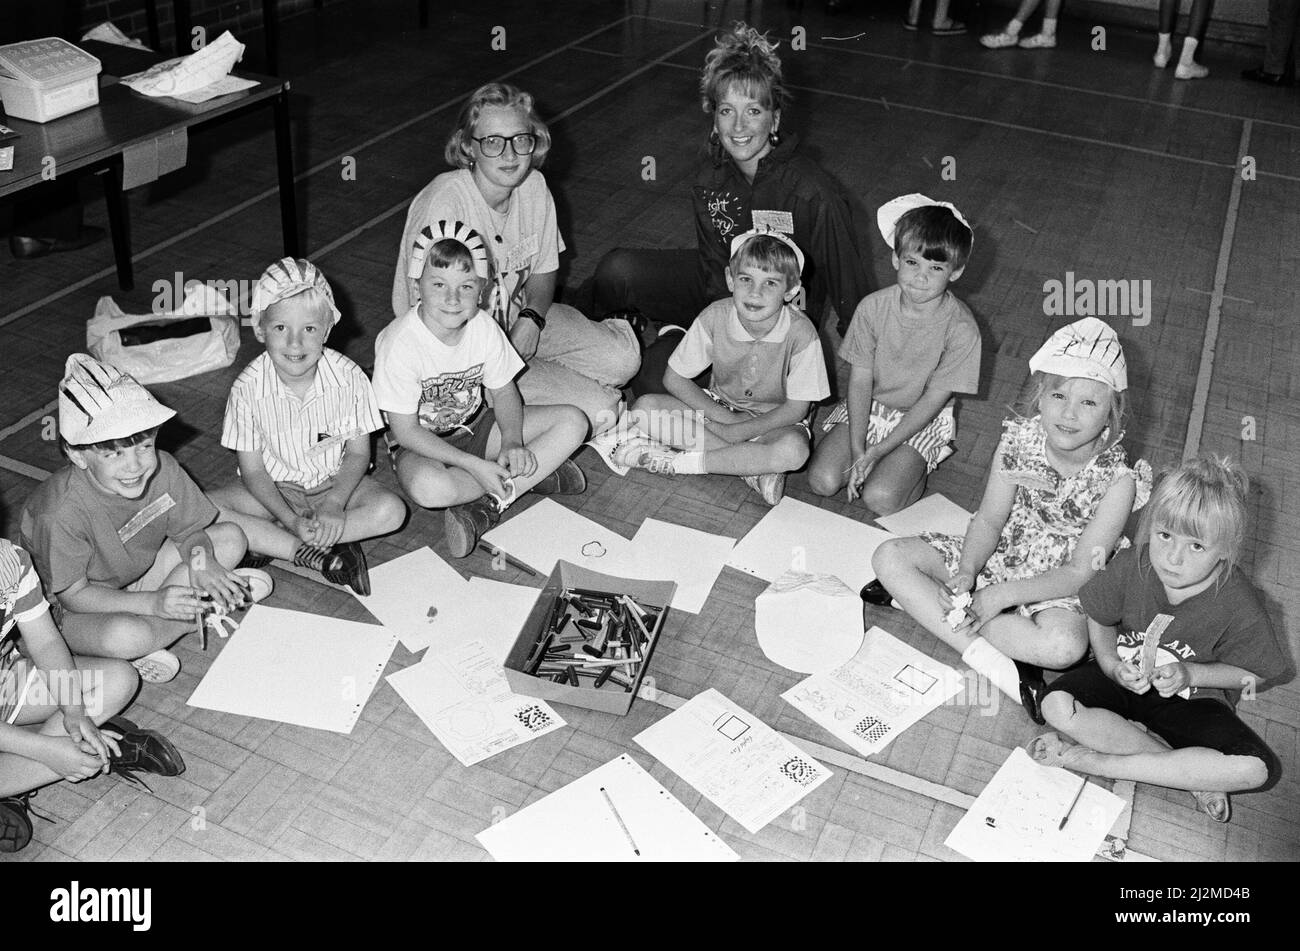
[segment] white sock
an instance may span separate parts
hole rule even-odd
[[[705,459],[705,452],[701,450],[695,451],[680,451],[674,459],[673,468],[674,473],[679,475],[690,474],[706,474]]]
[[[1047,18],[1045,17],[1042,22],[1041,34],[1048,37],[1054,37],[1056,32],[1057,22],[1057,18]]]
[[[499,511],[504,512],[516,499],[518,494],[515,488],[513,478],[504,480],[509,490],[505,497],[495,493],[486,493],[496,501]]]
[[[1198,40],[1188,37],[1184,39],[1180,59],[1180,65],[1189,66],[1193,64],[1195,52],[1198,46]]]
[[[1018,36],[1023,26],[1023,22],[1018,19],[1014,18],[1007,24],[1004,30],[1005,33],[1013,36]]]
[[[962,654],[961,660],[978,673],[986,677],[1007,696],[1020,703],[1019,674],[1013,660],[1004,654],[982,637],[977,637]]]

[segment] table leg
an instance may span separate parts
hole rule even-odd
[[[295,258],[300,254],[293,161],[289,105],[289,88],[287,83],[274,100],[276,148],[284,254]]]
[[[267,72],[272,75],[278,75],[278,5],[277,0],[262,0],[264,37],[266,52],[266,64]]]
[[[189,0],[173,0],[173,12],[175,24],[176,46],[175,55],[180,56],[187,55],[194,51],[192,47],[192,12]]]
[[[156,52],[161,52],[161,42],[157,9],[157,0],[147,0],[146,9],[147,31],[151,48]]]
[[[134,283],[128,212],[122,187],[123,177],[122,159],[119,155],[106,170],[101,172],[119,285],[124,292],[134,289]]]

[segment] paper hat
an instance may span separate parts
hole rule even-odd
[[[424,227],[419,233],[414,241],[407,271],[408,278],[418,280],[423,272],[429,250],[436,242],[446,239],[452,239],[462,244],[469,250],[473,264],[474,273],[479,277],[486,280],[489,276],[489,266],[488,253],[481,236],[475,231],[460,221],[450,222],[441,219],[434,225]]]
[[[1084,378],[1104,383],[1119,392],[1127,388],[1126,361],[1116,332],[1106,323],[1096,317],[1086,317],[1057,330],[1034,355],[1029,362],[1030,370],[1074,378]]]
[[[972,234],[972,249],[973,247],[973,229],[967,220],[953,204],[946,202],[936,201],[918,193],[914,193],[896,198],[881,206],[877,212],[877,221],[878,227],[887,245],[893,250],[897,222],[906,213],[917,208],[932,206],[947,208]]]
[[[164,407],[140,384],[131,376],[86,354],[78,353],[67,358],[64,377],[59,386],[59,427],[62,438],[70,445],[87,445],[131,436],[160,425],[175,415],[175,411]]]
[[[328,282],[318,268],[307,260],[285,257],[268,267],[255,286],[250,307],[252,318],[255,324],[272,304],[295,296],[305,291],[314,290],[319,293],[330,309],[333,322],[337,322],[341,315],[335,303],[332,290]]]
[[[765,236],[773,238],[785,244],[791,248],[796,258],[799,270],[801,275],[804,268],[805,259],[804,255],[792,238],[781,232],[766,228],[761,229],[752,229],[733,238],[730,245],[730,257],[734,257],[745,243],[752,238],[759,236]]]

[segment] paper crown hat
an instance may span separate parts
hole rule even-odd
[[[760,236],[766,236],[777,240],[791,248],[796,258],[800,274],[803,272],[805,260],[804,255],[792,238],[785,234],[768,228],[762,229],[752,229],[733,238],[730,245],[730,257],[734,257],[745,243],[752,238]]]
[[[70,445],[85,445],[128,437],[160,425],[175,415],[175,411],[163,406],[140,384],[131,376],[86,354],[78,353],[67,358],[64,377],[59,386],[59,427],[62,438]]]
[[[407,271],[408,278],[418,280],[423,272],[429,250],[436,242],[446,239],[452,239],[462,244],[469,250],[473,264],[474,273],[479,277],[486,280],[489,276],[489,262],[487,250],[481,237],[476,231],[459,221],[451,222],[440,220],[434,225],[427,225],[419,232],[414,241]]]
[[[1126,362],[1116,331],[1097,317],[1086,317],[1058,329],[1029,360],[1030,370],[1074,378],[1084,378],[1104,383],[1119,392],[1127,388]]]
[[[317,291],[330,309],[333,322],[337,322],[341,315],[336,305],[331,287],[321,271],[307,260],[285,257],[268,267],[255,286],[250,307],[252,319],[256,323],[271,305],[309,290]]]
[[[973,229],[968,221],[955,206],[948,202],[936,201],[918,193],[913,193],[896,198],[881,206],[877,212],[877,221],[878,227],[887,245],[893,250],[897,222],[906,213],[917,208],[932,206],[947,208],[972,234],[972,249],[973,247]]]

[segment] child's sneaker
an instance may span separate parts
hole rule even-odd
[[[1044,33],[1040,33],[1020,40],[1018,46],[1023,49],[1050,49],[1055,48],[1057,44],[1055,35],[1049,35]]]
[[[33,829],[28,813],[28,794],[0,798],[0,853],[15,853],[28,846],[33,834]]]
[[[665,475],[675,475],[674,464],[679,452],[664,446],[647,437],[636,436],[615,447],[611,454],[612,460],[619,465],[631,468],[639,468]]]
[[[274,589],[274,583],[272,578],[267,572],[255,567],[237,567],[233,571],[247,582],[248,590],[248,602],[253,603],[259,603],[269,596]]]
[[[1200,63],[1193,62],[1189,64],[1180,63],[1176,67],[1174,77],[1179,80],[1188,80],[1206,78],[1209,74],[1209,69]]]
[[[321,569],[322,576],[331,583],[350,587],[357,595],[368,596],[371,592],[367,561],[361,546],[357,541],[334,545],[329,552],[335,561]]]
[[[156,731],[138,727],[134,722],[120,716],[109,719],[102,727],[122,735],[118,743],[122,755],[110,757],[110,771],[148,788],[135,773],[141,772],[170,777],[179,775],[185,771],[185,763],[178,749],[166,738]]]
[[[1018,36],[1004,31],[999,33],[992,33],[981,36],[979,42],[984,48],[995,49],[1005,48],[1016,46],[1019,41]]]
[[[768,505],[775,506],[783,498],[786,479],[786,473],[768,473],[755,476],[742,476],[743,481],[758,493]]]
[[[179,672],[181,665],[179,660],[171,651],[164,649],[160,649],[130,662],[136,668],[144,682],[157,684],[169,682],[175,678]]]
[[[964,23],[953,20],[949,20],[947,24],[942,26],[938,25],[933,25],[931,31],[932,35],[941,37],[963,35],[967,32],[967,27]]]
[[[453,557],[460,558],[468,556],[475,548],[480,537],[500,521],[501,510],[493,497],[486,493],[475,500],[446,509],[444,520],[445,532],[450,552]]]
[[[532,491],[542,495],[573,495],[580,494],[585,491],[587,484],[586,477],[582,470],[573,460],[565,459],[555,470],[533,486]]]

